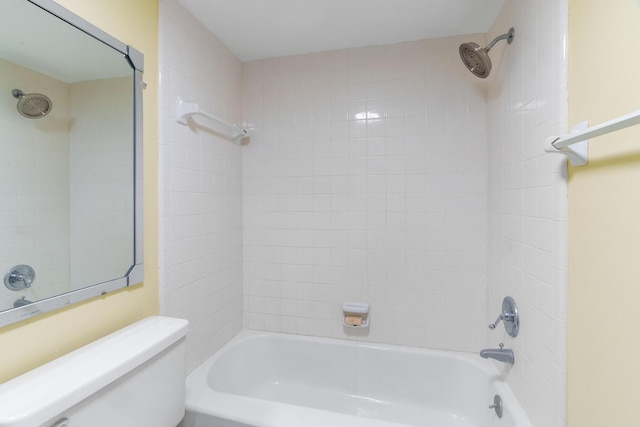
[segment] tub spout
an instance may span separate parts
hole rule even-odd
[[[25,299],[27,298],[24,296],[15,301],[14,304],[14,308],[20,307],[34,303],[33,302]]]
[[[500,344],[500,349],[484,349],[480,351],[480,356],[484,358],[491,358],[497,360],[501,362],[510,364],[514,365],[514,352],[510,349],[503,349],[503,344]]]

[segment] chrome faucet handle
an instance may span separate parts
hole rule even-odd
[[[17,282],[23,282],[23,286],[26,287],[30,287],[31,283],[24,274],[22,274],[14,273],[10,275],[10,281],[11,279],[14,283]]]
[[[506,322],[512,321],[513,317],[514,316],[510,313],[505,311],[506,312],[501,313],[500,315],[494,323],[489,325],[489,329],[494,330],[499,323],[502,320]]]
[[[501,397],[499,395],[495,395],[494,398],[494,404],[489,406],[489,409],[494,409],[496,414],[499,418],[501,418],[503,414],[503,405]]]
[[[508,296],[504,298],[502,306],[502,312],[494,323],[488,326],[490,330],[494,330],[500,321],[504,321],[506,331],[510,336],[515,337],[518,335],[519,329],[519,315],[517,307],[513,298]]]
[[[494,330],[498,324],[502,321],[504,317],[504,313],[501,313],[500,315],[494,323],[488,326],[490,330]]]
[[[35,278],[35,272],[31,266],[25,265],[17,265],[7,272],[4,278],[4,282],[6,287],[11,290],[16,291],[28,288],[31,286]]]

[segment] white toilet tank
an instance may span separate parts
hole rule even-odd
[[[188,327],[186,320],[156,316],[144,319],[25,374],[0,385],[0,427],[175,427],[184,416],[185,352],[185,339]]]

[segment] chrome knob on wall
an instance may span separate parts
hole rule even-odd
[[[513,298],[509,296],[504,298],[502,305],[502,312],[494,323],[489,325],[489,329],[494,330],[500,321],[504,321],[505,328],[508,334],[513,337],[517,337],[519,330],[519,313],[515,302]]]
[[[489,325],[489,329],[494,330],[501,320],[502,321],[509,322],[513,320],[513,316],[509,313],[504,312],[500,314],[500,315],[494,323]]]
[[[501,398],[499,395],[495,395],[494,398],[494,404],[489,406],[489,409],[494,409],[496,414],[499,418],[501,418],[503,414],[503,403]]]
[[[19,265],[14,267],[5,274],[4,280],[5,286],[9,289],[15,291],[21,290],[30,287],[33,282],[35,278],[35,272],[33,268],[27,265]]]

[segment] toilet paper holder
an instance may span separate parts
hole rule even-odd
[[[352,303],[344,303],[342,307],[343,315],[343,322],[344,326],[355,328],[364,328],[369,327],[369,304],[356,302],[355,303],[351,302]]]

